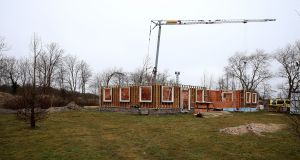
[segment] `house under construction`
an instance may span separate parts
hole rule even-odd
[[[176,113],[184,111],[185,112],[205,112],[215,110],[240,111],[250,110],[255,110],[258,104],[258,93],[251,91],[237,90],[233,91],[227,90],[209,90],[204,87],[186,85],[164,84],[146,84],[142,85],[111,86],[102,87],[99,89],[100,93],[100,110],[107,111],[111,111],[132,112],[132,109],[144,110],[148,113]]]

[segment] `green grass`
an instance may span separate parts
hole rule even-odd
[[[76,112],[68,112],[51,114],[48,119],[38,123],[38,128],[34,130],[29,129],[26,123],[16,120],[15,115],[0,115],[0,160],[13,159],[300,159],[300,140],[295,137],[288,128],[275,133],[269,133],[261,137],[250,134],[239,136],[224,135],[218,131],[221,128],[239,125],[252,122],[267,123],[288,123],[288,118],[284,115],[267,115],[264,113],[235,113],[230,117],[208,118],[210,119],[196,118],[191,115],[146,116],[131,115],[116,113],[105,113],[89,111]]]

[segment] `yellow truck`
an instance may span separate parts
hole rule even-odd
[[[288,99],[270,99],[268,106],[269,104],[269,111],[278,112],[289,112],[290,110],[290,100]]]

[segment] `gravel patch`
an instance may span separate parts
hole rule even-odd
[[[84,108],[78,105],[74,102],[70,102],[70,103],[63,107],[51,107],[47,109],[48,114],[49,113],[61,112],[68,111],[77,110],[81,110]]]
[[[282,129],[287,126],[284,124],[275,124],[271,123],[267,124],[257,123],[251,123],[249,124],[242,125],[235,127],[230,127],[222,129],[220,129],[220,132],[223,133],[233,135],[242,135],[248,133],[252,133],[259,136],[263,136],[263,133],[272,133]]]

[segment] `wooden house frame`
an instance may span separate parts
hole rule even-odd
[[[196,112],[200,112],[214,110],[221,110],[225,108],[234,108],[238,109],[244,107],[249,107],[253,108],[257,106],[258,102],[258,95],[256,92],[239,90],[234,91],[222,90],[208,90],[204,87],[196,86],[185,85],[165,84],[144,84],[140,85],[112,86],[101,87],[99,90],[100,92],[100,107],[108,108],[111,107],[132,108],[133,106],[141,108],[155,108],[170,109],[193,110]],[[111,99],[108,99],[107,93],[111,93]]]

